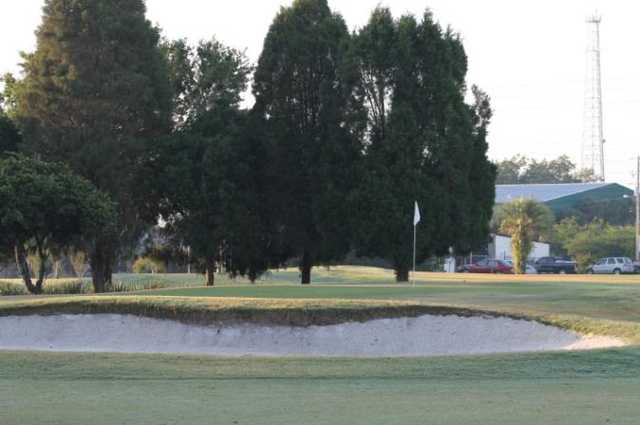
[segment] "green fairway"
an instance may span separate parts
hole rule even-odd
[[[291,299],[352,299],[397,300],[442,305],[450,305],[520,314],[543,315],[569,315],[600,319],[640,322],[640,276],[562,276],[546,275],[534,277],[421,274],[416,285],[401,285],[388,283],[384,278],[389,276],[382,271],[375,275],[368,269],[346,268],[331,271],[333,281],[339,281],[342,276],[347,284],[323,283],[306,287],[275,282],[265,285],[251,286],[247,285],[223,286],[212,288],[165,289],[146,293],[153,296],[270,298]],[[369,272],[370,280],[364,272]]]
[[[222,359],[164,356],[135,356],[88,354],[42,354],[0,353],[0,423],[7,425],[62,424],[167,424],[380,424],[561,424],[565,425],[636,424],[640,413],[637,390],[640,386],[640,349],[626,349],[588,353],[539,354],[460,358],[374,360]]]

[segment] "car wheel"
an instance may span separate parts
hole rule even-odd
[[[559,274],[565,275],[563,274],[567,274],[566,270],[561,270],[560,269]]]
[[[616,275],[620,275],[621,274],[621,270],[617,269],[615,269],[613,273]]]

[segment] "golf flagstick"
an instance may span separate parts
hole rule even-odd
[[[419,206],[417,201],[415,202],[414,219],[413,223],[414,225],[414,230],[413,253],[413,270],[412,283],[415,287],[416,265],[416,257],[417,235],[417,226],[421,221],[421,216]]]

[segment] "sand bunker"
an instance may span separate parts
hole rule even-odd
[[[585,337],[557,328],[530,321],[488,317],[428,316],[412,318],[374,320],[370,322],[300,328],[249,324],[205,327],[183,324],[171,321],[119,315],[58,315],[42,316],[0,317],[0,349],[45,351],[202,354],[220,356],[329,356],[360,357],[405,357],[501,353],[590,349],[623,346],[622,340],[604,337]]]

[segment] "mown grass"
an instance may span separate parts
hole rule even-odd
[[[0,353],[0,423],[6,425],[63,424],[67,425],[148,424],[202,424],[287,425],[292,424],[326,425],[440,424],[444,425],[491,424],[636,425],[640,412],[636,390],[640,387],[640,349],[624,349],[582,353],[557,353],[421,359],[218,359],[205,357],[50,353]]]
[[[421,359],[271,359],[249,358],[227,359],[183,356],[0,352],[0,425],[79,424],[266,424],[355,425],[410,424],[462,425],[471,424],[560,424],[567,425],[636,424],[640,413],[637,394],[640,387],[640,348],[632,347],[617,350]],[[85,296],[7,297],[0,299],[0,314],[117,313],[134,314],[200,323],[223,321],[251,321],[298,325],[338,323],[342,321],[425,314],[477,315],[488,311],[518,317],[527,317],[585,333],[620,336],[640,345],[640,283],[636,277],[612,277],[538,276],[532,277],[419,274],[416,286],[394,284],[391,272],[358,268],[317,269],[312,287],[299,287],[296,271],[277,272],[255,287],[243,282],[218,281],[220,287],[204,289],[175,276],[160,277],[171,289],[148,290],[133,294]]]
[[[458,284],[517,283],[547,283],[552,282],[561,283],[640,284],[640,276],[630,275],[625,276],[549,275],[529,275],[525,276],[460,274],[428,273],[416,273],[415,278],[417,283],[442,284],[453,285]],[[313,284],[342,286],[381,285],[387,284],[402,287],[405,285],[397,285],[392,271],[378,268],[349,266],[336,266],[330,268],[318,267],[313,270]],[[133,292],[158,289],[187,288],[198,288],[204,286],[204,276],[197,274],[124,274],[115,274],[112,292]],[[230,287],[299,286],[300,274],[296,268],[269,272],[258,281],[256,285],[251,285],[249,281],[243,278],[231,279],[226,274],[216,275],[216,287]],[[61,279],[46,279],[44,286],[45,294],[51,295],[60,294],[92,294],[93,290],[90,279],[63,278]],[[27,295],[26,289],[21,279],[0,279],[0,295]]]

